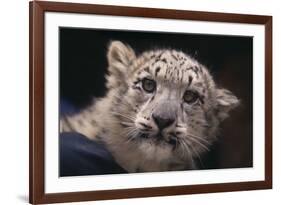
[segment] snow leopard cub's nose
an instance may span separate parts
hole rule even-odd
[[[176,119],[168,118],[163,118],[160,116],[155,116],[153,113],[152,116],[160,131],[161,130],[162,130],[167,127],[171,125],[175,120]]]
[[[152,117],[159,129],[160,130],[162,130],[167,127],[171,125],[175,122],[176,118],[176,113],[177,107],[176,107],[174,102],[170,101],[165,101],[163,102],[158,104],[152,114]]]

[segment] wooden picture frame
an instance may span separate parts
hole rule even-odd
[[[263,189],[268,189],[272,188],[272,16],[251,15],[192,11],[145,8],[110,6],[85,4],[32,1],[29,5],[30,35],[29,33],[30,52],[29,56],[30,68],[30,101],[29,110],[30,119],[29,159],[30,163],[29,168],[29,199],[31,204],[83,201],[143,197],[175,195],[220,192]],[[183,20],[190,20],[208,22],[216,22],[249,24],[260,25],[264,26],[265,34],[264,61],[265,85],[265,109],[264,158],[264,180],[236,182],[187,185],[169,186],[123,189],[86,191],[63,193],[46,193],[45,190],[45,124],[45,111],[44,107],[46,98],[45,93],[45,46],[44,42],[45,20],[44,22],[46,12],[89,14],[149,18]]]

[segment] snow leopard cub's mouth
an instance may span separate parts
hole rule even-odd
[[[168,140],[166,139],[165,138],[162,134],[163,133],[158,132],[158,133],[153,135],[146,133],[141,133],[139,136],[140,139],[145,140],[149,140],[153,142],[158,144],[160,143],[164,143],[174,146],[176,146],[178,142],[177,136],[173,134],[169,135]]]

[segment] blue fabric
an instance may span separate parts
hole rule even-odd
[[[60,176],[71,176],[92,175],[111,174],[128,173],[118,165],[114,160],[110,153],[102,143],[95,142],[90,140],[84,136],[78,133],[61,133],[59,142],[60,150]]]
[[[72,104],[72,103],[68,101],[63,98],[61,98],[60,101],[60,115],[72,115],[80,111],[80,109]]]

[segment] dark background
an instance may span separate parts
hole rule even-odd
[[[135,51],[138,54],[146,50],[157,48],[172,48],[181,50],[194,57],[200,62],[208,67],[216,82],[220,86],[228,89],[234,93],[241,101],[241,105],[230,113],[231,117],[225,120],[222,124],[219,136],[219,140],[211,147],[211,151],[202,158],[200,165],[202,169],[247,167],[251,167],[253,163],[252,132],[252,95],[253,53],[253,44],[252,37],[188,34],[168,33],[140,32],[86,29],[76,28],[60,28],[59,34],[60,42],[60,94],[61,104],[68,105],[77,109],[81,109],[91,103],[93,97],[100,97],[105,95],[105,76],[107,65],[106,52],[110,41],[115,40],[120,40],[130,45]]]

